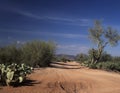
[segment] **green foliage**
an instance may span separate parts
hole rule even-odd
[[[0,64],[0,83],[3,85],[7,85],[8,86],[12,84],[18,83],[22,83],[24,79],[25,79],[27,74],[31,74],[33,69],[33,68],[24,64],[21,64],[19,65],[15,63],[10,64],[12,65],[8,65]]]
[[[88,56],[88,55],[81,53],[82,54],[77,54],[76,57],[76,61],[81,62],[87,61],[89,57]]]
[[[102,62],[113,61],[113,57],[109,54],[107,52],[103,52],[101,57],[100,62]],[[120,60],[119,59],[119,61],[120,61]],[[115,61],[114,60],[114,62],[115,62]]]
[[[88,52],[90,58],[93,58],[94,56],[97,57],[99,56],[97,52],[99,51],[95,49],[90,49]]]
[[[28,62],[26,63],[32,66],[41,66],[39,67],[49,66],[49,65],[51,62],[54,56],[55,48],[56,48],[54,43],[53,42],[49,42],[37,41],[32,41],[34,42],[29,42],[23,45],[21,49],[22,53],[22,57],[20,58],[22,58],[22,62],[24,63]]]
[[[54,56],[55,51],[56,47],[54,43],[52,42],[37,41],[34,41],[30,42],[26,42],[25,44],[19,45],[15,45],[17,44],[1,47],[0,48],[0,63],[8,64],[8,65],[14,62],[15,63],[19,64],[22,63],[26,63],[27,65],[34,66],[34,67],[37,66],[42,67],[49,66],[49,65],[51,62]]]
[[[94,47],[92,50],[90,54],[91,54],[91,63],[93,63],[93,64],[100,61],[103,51],[104,53],[104,48],[109,44],[112,46],[116,46],[117,45],[119,40],[120,40],[120,36],[118,32],[110,27],[106,28],[102,28],[104,27],[102,26],[100,21],[96,20],[98,21],[95,21],[94,27],[89,29],[89,36],[92,41],[96,44],[96,50]]]
[[[70,62],[71,61],[69,57],[66,55],[60,55],[62,56],[57,56],[55,60],[55,61],[60,62]]]
[[[68,59],[65,57],[57,57],[55,61],[60,62],[67,62]]]
[[[81,63],[81,65],[94,69],[101,69],[111,71],[120,71],[120,57],[114,57],[107,53],[108,52],[103,52],[101,58],[99,62],[95,63],[91,63],[91,60],[85,61]],[[89,50],[89,54],[90,60],[92,58],[93,54],[91,53],[95,53],[95,54],[93,55],[97,56],[98,55],[95,55],[96,53],[97,51],[96,49],[94,52],[90,52],[94,50]]]
[[[113,62],[120,62],[120,57],[118,56],[114,56],[116,57],[112,57]]]
[[[106,52],[102,52],[101,55],[100,60],[99,58],[99,62],[101,62],[112,61],[112,56]],[[92,60],[93,57],[97,57],[96,58],[99,56],[97,52],[98,52],[98,51],[94,49],[90,49],[88,52],[89,54],[89,58]]]
[[[96,69],[97,69],[97,65],[96,64],[98,63],[93,63],[95,64],[89,64],[89,68]]]
[[[94,27],[89,29],[89,36],[92,41],[97,44],[98,44],[98,43],[100,40],[102,44],[102,36],[104,33],[103,27],[101,26],[101,22],[97,20],[94,22]]]
[[[70,59],[65,58],[67,57],[63,57],[60,59],[62,62],[66,62]]]
[[[95,66],[99,69],[101,69],[113,71],[120,71],[120,62],[102,62],[100,63],[99,63]]]
[[[94,27],[89,29],[89,36],[92,41],[96,44],[99,46],[97,47],[102,46],[106,46],[106,42],[108,45],[108,42],[111,46],[115,46],[118,42],[120,40],[120,36],[117,31],[111,28],[112,27],[107,27],[106,29],[104,28],[103,27],[101,23],[101,21],[97,20],[96,20],[94,24]]]
[[[111,46],[116,46],[117,45],[119,40],[120,40],[120,36],[116,30],[114,30],[110,27],[108,27],[106,32],[105,33],[105,37],[108,41]]]
[[[106,61],[108,62],[102,62],[91,64],[91,62],[87,61],[86,61],[82,63],[82,65],[93,69],[101,69],[109,71],[120,71],[120,62],[112,62]]]
[[[19,48],[16,47],[18,46],[14,44],[14,45],[5,46],[0,48],[0,63],[9,64],[13,62],[17,62],[16,63],[18,62],[18,64],[21,60],[21,52]]]

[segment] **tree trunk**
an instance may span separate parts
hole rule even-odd
[[[91,51],[93,52],[92,55],[91,64],[94,64],[98,63],[101,57],[103,49],[104,48],[100,47],[99,48],[96,53],[94,49]]]

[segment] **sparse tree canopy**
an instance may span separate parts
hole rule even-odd
[[[117,31],[113,29],[110,27],[106,28],[106,29],[101,25],[101,21],[97,21],[99,20],[95,21],[94,27],[89,29],[89,36],[92,41],[97,45],[97,47],[95,50],[94,48],[89,51],[89,52],[91,56],[91,62],[94,63],[98,62],[100,59],[104,50],[104,49],[108,44],[112,46],[116,46],[117,45],[119,40],[120,40],[120,36]]]

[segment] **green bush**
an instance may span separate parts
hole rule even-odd
[[[19,63],[21,60],[21,52],[19,48],[14,44],[13,45],[5,46],[0,48],[0,63],[9,64],[14,63],[12,62]]]
[[[111,61],[113,60],[112,56],[106,52],[103,52],[101,58],[100,57],[100,62],[104,62]]]
[[[84,61],[80,63],[82,64],[80,65],[84,66],[89,67],[90,63],[89,61]]]
[[[14,63],[12,62],[20,64],[21,63],[26,63],[28,65],[33,66],[42,67],[49,66],[49,65],[51,62],[54,56],[55,51],[56,47],[54,43],[52,42],[36,41],[31,41],[33,42],[28,42],[22,45],[14,45],[16,44],[12,45],[6,46],[0,48],[0,63],[9,64]]]
[[[92,64],[87,64],[88,67],[94,69],[101,69],[111,71],[120,71],[120,62],[98,62],[100,63]],[[85,66],[86,66],[86,65],[85,64]]]
[[[88,56],[88,55],[81,53],[82,54],[77,54],[76,57],[76,61],[78,62],[82,62],[87,61],[89,57]]]
[[[102,63],[98,63],[97,66],[98,69],[101,69],[114,71],[120,71],[120,62],[100,62]]]
[[[62,62],[66,62],[70,60],[69,59],[65,57],[63,57],[59,60]]]
[[[62,54],[61,55],[57,55],[54,57],[54,61],[61,62],[71,62],[73,60],[68,56],[70,55],[66,55]]]
[[[120,57],[118,56],[114,56],[116,57],[112,57],[113,61],[116,62],[120,62]]]
[[[29,42],[23,45],[21,49],[22,53],[21,58],[22,58],[22,62],[24,63],[28,62],[26,63],[32,66],[41,66],[39,67],[49,66],[49,65],[51,62],[54,56],[55,48],[55,44],[53,42],[49,42],[37,41],[32,41],[34,42]]]
[[[109,71],[120,71],[120,62],[114,62],[110,61],[112,62],[106,61],[108,62],[102,62],[94,63],[94,64],[89,61],[85,61],[81,63],[81,65],[94,69],[101,69]]]
[[[89,68],[96,69],[97,69],[97,65],[94,63],[95,64],[91,64],[90,63]]]

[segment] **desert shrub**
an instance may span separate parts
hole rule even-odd
[[[91,65],[90,61],[84,61],[79,63],[83,66],[89,67],[90,63]]]
[[[55,57],[55,61],[60,62],[71,62],[72,60],[69,56],[69,55],[62,54],[60,55],[56,55]]]
[[[56,61],[59,62],[65,62],[65,63],[71,60],[67,59],[69,58],[63,57],[59,57],[61,58],[57,58]]]
[[[21,59],[21,52],[19,48],[14,44],[11,45],[7,46],[5,46],[0,48],[0,63],[9,64],[14,63],[12,62],[19,63],[20,63]]]
[[[51,62],[54,56],[55,48],[55,44],[52,42],[48,42],[38,41],[34,41],[32,42],[28,42],[22,46],[21,50],[22,52],[22,56],[21,54],[22,58],[21,56],[22,60],[23,61],[21,62],[26,63],[32,66],[41,66],[39,67],[49,66],[49,65]]]
[[[112,58],[114,62],[120,62],[120,57],[118,56],[116,56]]]
[[[87,61],[89,57],[88,56],[88,55],[81,53],[82,54],[77,54],[76,57],[76,61],[78,62],[82,62]]]
[[[96,63],[92,64],[89,64],[89,68],[96,69],[97,69],[97,67]]]
[[[120,71],[120,62],[100,62],[102,63],[98,63],[97,66],[98,69],[101,69],[114,71]]]
[[[102,62],[113,61],[113,57],[109,54],[107,52],[103,52],[101,58],[100,57],[100,62]]]
[[[120,62],[98,62],[100,63],[93,64],[85,63],[87,64],[83,66],[86,66],[93,69],[101,69],[109,71],[120,71]]]
[[[26,42],[25,44],[19,45],[14,44],[2,47],[0,47],[0,63],[9,64],[13,63],[13,62],[18,64],[22,63],[26,63],[28,65],[33,66],[37,66],[42,67],[49,66],[49,65],[53,58],[55,52],[55,48],[56,48],[54,43],[53,42],[37,41],[32,41],[30,42]]]
[[[85,61],[81,63],[81,65],[94,69],[100,69],[110,71],[120,71],[120,62],[116,62],[110,61],[104,62],[92,63],[89,61]]]
[[[62,62],[67,62],[69,59],[65,57],[63,57],[59,60]]]

